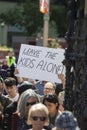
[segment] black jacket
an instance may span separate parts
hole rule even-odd
[[[4,118],[3,125],[3,130],[11,130],[12,120],[12,115],[15,111],[16,113],[17,107],[17,102],[12,102],[10,105],[9,104],[5,110]]]
[[[6,107],[12,102],[10,99],[5,96],[6,95],[1,94],[0,97],[0,130],[4,129],[3,128],[3,115],[4,117]]]

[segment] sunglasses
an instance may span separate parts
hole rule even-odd
[[[39,119],[41,121],[45,121],[46,119],[46,117],[42,117],[36,116],[32,116],[32,118],[35,122],[36,121]]]
[[[27,108],[28,106],[36,104],[36,102],[27,102],[26,104]]]
[[[43,88],[46,90],[51,90],[52,91],[56,89],[52,88]]]

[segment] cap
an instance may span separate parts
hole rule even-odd
[[[73,130],[80,130],[78,126],[78,124],[77,120],[74,116],[72,112],[68,111],[65,111],[61,113],[56,117],[55,124],[55,126],[62,129]]]
[[[24,91],[26,91],[28,89],[32,89],[33,88],[33,84],[27,81],[23,81],[19,86],[18,84],[18,92],[20,96]]]

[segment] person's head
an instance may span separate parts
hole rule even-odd
[[[32,125],[33,129],[37,129],[36,130],[38,129],[39,130],[43,128],[43,126],[48,126],[49,122],[49,112],[47,108],[44,104],[40,103],[34,105],[30,108],[28,116],[28,120],[27,123],[31,125]]]
[[[56,128],[59,128],[61,130],[80,130],[78,126],[78,124],[77,120],[73,114],[72,112],[66,110],[66,111],[63,112],[56,117],[55,124]]]
[[[16,81],[15,78],[9,77],[7,78],[6,78],[4,82],[5,84],[6,91],[10,98],[11,96],[11,98],[14,97],[16,95],[17,91]]]
[[[53,93],[54,94],[55,93],[56,85],[54,83],[49,82],[45,83],[44,88],[43,92],[44,90],[44,95],[48,93]]]
[[[2,61],[2,65],[7,65],[7,59],[5,59]]]
[[[18,92],[20,96],[24,91],[25,91],[29,89],[33,89],[33,84],[27,81],[23,81],[22,83],[17,86],[18,88]]]
[[[23,118],[27,119],[28,112],[31,106],[39,102],[40,101],[37,95],[34,91],[35,90],[29,89],[25,91],[21,94],[21,95],[18,102],[17,111],[20,117]]]
[[[14,53],[13,50],[8,50],[8,56],[11,57],[15,54]]]
[[[58,102],[58,98],[56,94],[49,93],[45,95],[44,94],[43,101],[43,105],[44,103],[47,107],[49,111],[50,116],[55,116],[55,115],[58,111],[59,103]]]
[[[0,95],[3,93],[4,89],[4,82],[2,77],[0,75]]]

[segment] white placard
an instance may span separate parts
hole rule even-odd
[[[62,63],[62,62],[64,59],[64,54],[65,50],[60,48],[56,49],[44,47],[38,46],[34,46],[30,45],[22,44],[20,50],[19,56],[17,64],[17,68],[19,73],[16,75],[18,76],[27,78],[40,80],[43,81],[48,81],[58,83],[61,81],[58,78],[58,74],[65,73],[65,67]]]

